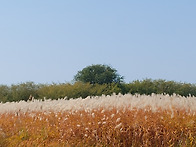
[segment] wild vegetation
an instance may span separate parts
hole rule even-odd
[[[189,97],[185,98],[178,95],[156,95],[154,94],[150,96],[144,95],[120,95],[104,96],[82,99],[72,99],[68,100],[64,99],[52,100],[47,100],[43,101],[39,100],[14,102],[0,103],[0,146],[5,147],[19,146],[23,147],[40,146],[60,146],[118,146],[131,146],[135,147],[144,146],[158,146],[162,147],[175,146],[196,146],[196,97]]]
[[[37,84],[29,82],[18,84],[14,84],[10,86],[0,84],[0,147],[8,147],[19,146],[23,147],[40,146],[60,146],[115,146],[119,147],[124,146],[131,146],[135,147],[144,146],[158,146],[162,147],[175,146],[196,146],[196,85],[171,81],[146,79],[142,81],[137,80],[130,83],[123,83],[123,77],[117,74],[116,70],[104,65],[93,65],[85,68],[75,76],[75,81],[73,84],[67,83]]]
[[[78,98],[80,97],[85,98],[88,96],[101,96],[102,94],[107,95],[111,95],[114,93],[119,94],[117,93],[125,94],[129,93],[134,94],[138,93],[139,94],[151,95],[153,93],[158,94],[165,93],[171,95],[174,93],[187,97],[188,95],[196,96],[196,85],[192,84],[184,83],[180,83],[172,81],[146,79],[142,81],[137,80],[130,83],[120,83],[98,84],[92,84],[88,83],[76,82],[74,84],[66,83],[41,84],[36,84],[32,82],[28,82],[19,84],[14,84],[10,86],[4,85],[0,85],[0,101],[2,102],[26,100],[26,102],[31,94],[35,99],[55,99],[67,97],[68,99],[71,98]]]
[[[14,84],[10,86],[4,85],[0,85],[0,102],[8,102],[24,100],[26,101],[30,98],[39,99],[49,99],[68,98],[66,99],[73,98],[80,98],[78,97],[86,98],[87,96],[91,96],[112,95],[113,93],[120,94],[118,93],[125,94],[140,94],[151,95],[152,93],[159,94],[165,93],[171,95],[175,93],[186,97],[190,95],[196,96],[196,84],[180,83],[172,81],[146,79],[142,81],[137,80],[130,83],[125,83],[123,80],[123,76],[120,76],[117,72],[117,70],[107,65],[96,64],[96,65],[87,66],[77,73],[74,77],[74,84],[66,83],[40,84],[36,84],[33,82],[19,83],[21,84]]]

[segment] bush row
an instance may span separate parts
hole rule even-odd
[[[130,83],[126,83],[116,84],[115,83],[109,84],[102,84],[104,85],[85,83],[77,82],[73,84],[67,83],[62,83],[56,84],[58,83],[48,84],[36,84],[33,82],[28,82],[9,86],[5,85],[0,85],[0,101],[3,102],[7,102],[23,100],[27,101],[28,100],[30,95],[31,95],[36,99],[55,99],[67,97],[67,99],[72,98],[76,98],[80,97],[84,98],[88,96],[110,95],[114,93],[118,94],[119,93],[125,94],[128,93],[134,94],[136,93],[149,95],[153,93],[159,94],[164,93],[172,95],[174,93],[178,94],[182,96],[190,96],[188,95],[196,96],[196,84],[180,83],[172,81],[146,79],[141,81],[137,80]]]

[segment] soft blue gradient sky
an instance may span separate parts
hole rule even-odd
[[[87,0],[59,0],[55,1],[51,0],[8,0],[0,2],[0,70],[1,74],[0,79],[0,84],[15,84],[30,81],[37,83],[70,82],[78,71],[89,65],[96,64],[107,64],[117,69],[119,74],[125,77],[125,82],[130,82],[137,79],[141,80],[147,78],[173,80],[180,82],[196,83],[196,0],[191,0],[187,1],[183,0],[168,0],[160,1],[154,0],[148,1],[142,0],[138,1],[101,0],[97,1]]]

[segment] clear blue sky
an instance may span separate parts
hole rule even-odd
[[[117,70],[119,74],[125,77],[125,82],[130,82],[134,80],[142,80],[146,78],[172,80],[180,82],[196,83],[196,0],[167,0],[161,1],[153,0],[149,1],[143,0],[126,0],[122,1],[116,0],[71,0],[67,1],[63,0],[7,0],[0,3],[0,84],[15,84],[23,82],[32,81],[36,83],[71,82],[75,74],[80,70],[89,65],[96,64],[106,64],[110,65]]]

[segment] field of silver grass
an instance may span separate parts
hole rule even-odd
[[[20,147],[43,146],[56,146],[60,147],[71,146],[111,146],[122,147],[131,146],[135,147],[142,146],[157,146],[161,147],[176,146],[196,146],[196,97],[182,97],[178,95],[160,95],[152,94],[151,96],[143,95],[133,95],[129,94],[123,95],[114,95],[110,96],[88,97],[84,99],[80,98],[67,100],[67,98],[55,100],[38,100],[0,103],[0,146],[4,147],[22,146]]]
[[[186,97],[186,98],[175,94],[171,96],[167,95],[159,94],[152,94],[151,96],[143,95],[130,95],[132,94],[120,95],[122,94],[116,95],[115,94],[111,96],[104,96],[88,97],[84,99],[81,98],[66,100],[66,98],[62,99],[54,100],[35,100],[26,102],[24,101],[14,102],[0,103],[0,113],[9,113],[24,112],[24,113],[33,111],[34,112],[44,112],[53,111],[57,112],[62,111],[76,111],[81,110],[90,111],[94,109],[107,109],[109,110],[113,108],[120,108],[127,109],[131,110],[136,108],[139,109],[144,109],[148,108],[153,111],[157,111],[158,109],[175,111],[176,109],[185,110],[191,113],[195,113],[196,109],[196,97]]]

